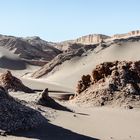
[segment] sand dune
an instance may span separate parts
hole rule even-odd
[[[98,46],[95,50],[91,52],[86,56],[80,57],[76,57],[70,60],[66,61],[60,65],[55,68],[56,70],[55,72],[50,75],[46,77],[45,76],[42,78],[43,80],[46,78],[46,81],[55,82],[66,86],[67,87],[72,88],[74,89],[77,82],[83,74],[87,74],[91,72],[95,67],[98,64],[103,63],[101,62],[120,60],[138,60],[140,59],[140,55],[137,53],[140,52],[140,41],[134,41],[136,42],[130,41],[128,42],[123,42],[112,44],[112,45],[108,47],[103,49],[104,50],[98,51],[98,50],[102,49],[101,46]]]

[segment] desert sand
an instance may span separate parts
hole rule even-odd
[[[55,110],[54,111],[49,119],[50,119],[50,121],[43,125],[38,128],[27,131],[28,132],[24,131],[18,132],[12,136],[0,137],[0,139],[11,139],[15,140],[22,139],[56,139],[86,139],[93,139],[112,140],[110,139],[117,140],[139,140],[140,138],[139,130],[140,122],[139,123],[140,115],[140,111],[138,110],[129,110],[117,108],[103,107],[85,108],[87,107],[81,106],[77,106],[77,105],[70,102],[69,103],[63,102],[60,103],[66,106],[74,111],[74,113],[72,112],[63,111]],[[30,87],[37,87],[36,84],[40,87],[41,84],[42,88],[49,87],[50,90],[60,90],[60,86],[58,86],[51,84],[43,83],[36,80],[32,82],[33,84],[32,86],[31,84],[31,80],[25,79],[27,80],[23,80],[26,85]],[[18,98],[21,100],[30,101],[34,101],[37,95],[38,94],[34,94],[20,93],[9,93],[14,97]]]
[[[139,60],[140,58],[139,54],[138,53],[140,50],[140,43],[139,41],[135,42],[129,41],[131,42],[126,42],[128,41],[118,44],[116,43],[104,49],[99,45],[94,51],[88,53],[90,54],[86,55],[88,56],[76,57],[70,60],[66,61],[60,65],[55,68],[54,72],[47,76],[47,79],[44,74],[44,76],[39,79],[42,79],[44,82],[44,80],[48,82],[53,82],[61,84],[67,86],[65,87],[73,88],[73,90],[75,90],[75,86],[77,82],[83,74],[89,74],[94,69],[96,65],[101,63],[104,62],[109,62],[117,60],[129,60],[127,61]]]

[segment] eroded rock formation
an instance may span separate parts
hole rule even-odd
[[[22,82],[22,81],[12,75],[10,71],[8,71],[0,75],[0,85],[2,86],[9,91],[22,91],[27,93],[31,93],[35,92],[31,89],[25,86]]]
[[[140,61],[131,62],[123,61],[117,61],[113,62],[106,62],[96,66],[97,67],[93,70],[91,75],[92,79],[87,86],[87,82],[83,82],[88,79],[84,79],[84,81],[82,76],[82,83],[79,87],[79,81],[78,83],[76,96],[74,100],[78,103],[86,102],[87,103],[94,105],[112,105],[140,107]]]
[[[48,95],[48,88],[44,89],[44,91],[42,93],[41,92],[38,98],[36,100],[37,104],[48,107],[59,110],[68,111],[72,112],[71,111],[71,110],[65,107],[58,103],[52,98]]]
[[[118,34],[114,35],[110,38],[115,39],[127,38],[136,36],[140,36],[140,30],[135,30],[137,31],[133,31],[123,34]]]
[[[89,75],[84,75],[82,76],[80,81],[78,81],[77,90],[78,95],[80,93],[89,87],[91,83],[91,76]]]
[[[84,36],[77,39],[76,38],[76,43],[87,44],[96,44],[101,42],[106,39],[110,38],[110,37],[105,35],[99,34],[89,34],[91,35]]]

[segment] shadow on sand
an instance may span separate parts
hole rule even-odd
[[[34,128],[26,130],[21,130],[23,129],[9,133],[7,134],[9,135],[18,137],[22,137],[34,139],[45,140],[97,140],[97,139],[86,136],[79,134],[76,133],[66,129],[52,124],[39,112],[33,109],[31,110],[33,110],[37,113],[39,114],[35,114],[38,116],[34,116],[32,117],[38,117],[38,119],[36,119],[42,123],[37,125],[36,124],[36,128]],[[30,109],[31,108],[26,106],[26,108]],[[23,106],[22,103],[21,106]],[[34,119],[36,118],[32,118]],[[20,115],[20,112],[19,113]],[[38,120],[39,119],[41,120]]]
[[[51,124],[50,124],[47,120],[44,124],[37,128],[32,129],[27,131],[19,131],[15,133],[12,133],[13,136],[22,137],[30,138],[34,139],[45,140],[99,140],[94,138],[93,138],[79,134],[76,133],[71,131],[55,125]]]

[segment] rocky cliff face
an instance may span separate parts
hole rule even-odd
[[[75,40],[76,43],[87,44],[95,44],[99,43],[103,41],[116,40],[114,39],[128,38],[138,36],[140,36],[140,30],[134,30],[136,31],[127,32],[129,33],[120,34],[116,34],[112,36],[108,36],[100,34],[93,34],[81,37]]]
[[[111,39],[116,39],[127,38],[136,36],[140,36],[140,30],[135,30],[137,31],[132,31],[128,33],[122,34],[116,34],[111,37]]]
[[[97,44],[103,42],[111,41],[117,39],[128,38],[138,36],[140,36],[140,30],[134,30],[136,31],[132,31],[128,33],[122,34],[116,34],[112,36],[110,36],[99,34],[92,34],[80,37],[76,39],[62,42],[55,45],[55,47],[63,51],[65,51],[73,49],[72,47],[71,49],[72,44],[83,44],[87,45],[92,44]]]
[[[108,39],[110,39],[110,37],[105,35],[99,34],[91,34],[89,35],[80,37],[76,39],[72,40],[65,41],[57,44],[55,45],[57,46],[54,46],[60,50],[65,51],[63,52],[68,51],[80,48],[82,43],[82,45],[91,45],[100,43],[105,40]]]
[[[47,62],[51,60],[60,53],[61,53],[61,51],[53,47],[54,44],[52,42],[52,44],[40,39],[39,37],[27,38],[19,38],[11,36],[8,36],[0,35],[0,47],[2,47],[7,49],[13,53],[16,54],[22,59],[26,61],[26,60],[33,64],[42,65],[42,61],[43,62]],[[36,61],[36,63],[32,63],[32,61]],[[39,63],[40,61],[41,63]]]
[[[106,39],[110,38],[110,37],[105,35],[99,34],[92,34],[90,35],[84,36],[77,39],[76,40],[77,43],[86,44],[96,44],[101,42]]]

